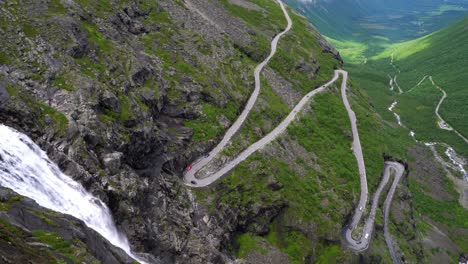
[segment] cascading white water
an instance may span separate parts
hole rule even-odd
[[[40,149],[30,138],[9,127],[0,124],[0,185],[11,189],[22,195],[30,198],[34,200],[40,205],[58,212],[71,215],[85,222],[87,226],[93,229],[99,233],[114,245],[121,248],[130,256],[137,259],[131,252],[127,238],[118,232],[109,209],[101,200],[93,196],[89,193],[78,183],[61,172],[57,166],[49,159],[45,152]]]
[[[446,156],[449,158],[453,165],[457,167],[460,172],[462,173],[465,180],[468,181],[468,174],[463,165],[464,162],[460,159],[458,155],[453,148],[449,147],[448,146],[445,152]]]
[[[401,119],[399,115],[392,110],[396,107],[396,106],[398,103],[399,102],[395,101],[390,105],[391,106],[387,109],[393,113],[397,120],[398,125],[401,126],[402,126]]]

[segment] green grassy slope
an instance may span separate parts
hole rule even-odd
[[[466,143],[452,132],[439,129],[434,111],[443,94],[432,84],[428,78],[418,86],[414,88],[426,75],[432,76],[435,83],[447,92],[447,97],[441,106],[439,112],[448,123],[466,137],[468,136],[468,122],[466,114],[468,110],[468,76],[466,72],[468,65],[468,59],[465,54],[468,49],[468,18],[465,19],[442,30],[421,38],[412,41],[395,44],[388,47],[385,51],[374,57],[365,65],[349,65],[350,70],[372,97],[380,114],[390,121],[395,121],[394,117],[387,109],[393,100],[398,100],[398,104],[395,110],[401,115],[403,123],[416,132],[420,139],[426,141],[442,141],[452,146],[463,155],[468,155],[468,147]],[[392,53],[394,57],[394,65],[402,72],[398,74],[397,80],[400,87],[405,91],[402,95],[389,91],[389,79],[387,74],[393,76],[398,73],[390,64]]]
[[[354,55],[367,56],[378,53],[385,46],[391,43],[406,41],[422,36],[440,29],[466,16],[468,5],[467,1],[455,0],[448,1],[438,0],[426,1],[422,0],[410,1],[399,0],[395,1],[388,1],[376,0],[370,1],[348,0],[309,1],[293,0],[285,1],[304,15],[319,29],[321,33],[335,40],[340,45],[364,45],[364,49],[352,51]],[[346,61],[351,62],[352,56],[347,57],[348,50],[344,55]]]
[[[385,120],[397,126],[395,116],[387,109],[394,99],[398,101],[395,111],[400,114],[402,121],[409,129],[401,128],[401,130],[415,130],[417,138],[423,141],[431,141],[444,142],[454,147],[456,151],[464,157],[468,156],[468,145],[452,132],[439,129],[434,111],[442,93],[432,84],[428,78],[415,88],[425,75],[432,75],[434,82],[445,90],[448,96],[439,111],[444,119],[466,137],[467,133],[468,91],[468,76],[466,72],[468,65],[466,54],[468,47],[468,18],[465,19],[439,31],[421,38],[388,46],[385,50],[372,58],[365,64],[353,64],[346,66],[351,75],[370,95],[372,104]],[[414,207],[413,214],[416,220],[418,233],[415,240],[430,241],[433,237],[435,230],[429,223],[436,225],[450,238],[449,244],[438,244],[441,249],[433,248],[422,242],[422,250],[419,254],[424,262],[434,262],[439,257],[456,261],[459,253],[467,250],[468,245],[462,234],[467,234],[466,211],[458,202],[459,193],[454,190],[454,184],[438,164],[426,147],[415,148],[408,146],[410,158],[409,162],[410,174],[408,182],[399,187],[411,194],[411,201]],[[407,254],[406,242],[411,240],[400,227],[392,227],[402,250]],[[397,81],[405,93],[401,94],[389,90],[389,78],[387,74],[393,76],[398,73]],[[393,53],[395,68],[390,64]],[[397,214],[404,210],[400,207]]]
[[[292,263],[308,263],[315,260],[320,262],[343,261],[352,257],[352,253],[341,245],[341,228],[346,222],[346,217],[359,197],[360,190],[356,162],[350,148],[352,140],[349,121],[337,88],[328,93],[315,97],[310,110],[288,128],[288,132],[265,150],[255,154],[236,168],[231,174],[209,189],[195,191],[198,200],[209,208],[214,215],[225,210],[236,213],[241,226],[235,245],[226,247],[239,257],[246,257],[254,251],[268,255],[268,247],[276,248],[285,254]],[[294,28],[280,41],[278,52],[268,66],[292,84],[295,91],[302,95],[331,78],[333,69],[338,63],[330,53],[323,52],[317,40],[320,37],[306,19],[295,14],[290,10]],[[390,153],[395,156],[406,158],[406,152],[402,146],[413,144],[406,132],[393,128],[384,122],[369,103],[369,98],[357,83],[350,81],[353,107],[359,119],[359,125],[369,177],[369,190],[375,190],[383,167],[382,153]],[[270,81],[262,78],[262,89],[258,102],[240,132],[232,139],[232,143],[222,154],[232,157],[270,131],[290,110],[284,101],[271,87]],[[222,1],[223,5],[234,15],[254,26],[263,25],[260,20],[263,15],[273,21],[271,25],[283,25],[276,23],[278,7],[267,1],[256,0],[250,1],[265,9],[262,16],[245,17],[238,6]],[[305,62],[316,66],[318,61],[320,68],[317,74],[305,73],[297,66]],[[385,250],[385,243],[378,237],[379,245],[368,256]],[[257,40],[261,47],[267,47],[268,40],[259,35]],[[277,208],[281,208],[280,215],[271,217]],[[252,47],[251,51],[259,52],[258,47]],[[273,183],[281,188],[271,187]],[[383,256],[387,261],[389,256]]]
[[[432,75],[434,82],[443,88],[447,93],[447,97],[440,110],[440,114],[463,135],[468,136],[468,118],[465,113],[468,113],[468,76],[467,72],[468,66],[468,17],[461,21],[442,30],[422,38],[406,43],[390,46],[380,57],[389,57],[391,53],[394,53],[396,64],[401,70],[399,81],[400,85],[404,90],[408,90],[419,82],[424,75]],[[434,89],[437,94],[442,95],[435,89]]]

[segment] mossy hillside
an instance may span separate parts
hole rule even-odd
[[[268,65],[270,67],[281,76],[293,84],[294,89],[299,90],[301,94],[305,94],[332,78],[333,74],[333,70],[339,63],[331,53],[324,52],[319,42],[320,36],[304,18],[298,15],[290,9],[287,10],[293,21],[293,29],[280,39],[277,52]],[[240,151],[259,139],[273,129],[286,116],[290,109],[282,102],[281,98],[272,91],[268,83],[262,77],[261,81],[262,89],[257,104],[252,111],[246,121],[238,136],[234,137],[232,142],[223,153],[229,156],[235,155]],[[280,6],[273,2],[270,2],[261,15],[245,17],[239,14],[236,10],[242,9],[246,10],[245,8],[226,3],[223,4],[230,10],[232,14],[237,15],[247,23],[254,26],[261,25],[261,17],[268,16],[269,20],[274,21],[279,17],[283,17],[284,22],[283,29],[286,24]],[[255,41],[260,40],[260,44],[256,43],[256,49],[261,51],[270,49],[268,42],[262,35],[258,35]],[[255,60],[260,60],[247,51],[241,46],[240,51],[245,52],[250,59]],[[263,8],[266,4],[262,1],[252,2]],[[305,65],[310,68],[306,70],[298,68]],[[250,10],[246,12],[259,12],[261,11]],[[268,26],[262,26],[262,31],[266,30],[263,29]],[[264,106],[262,102],[268,103]],[[314,71],[318,71],[316,75]]]
[[[11,208],[13,203],[18,201],[22,199],[22,196],[18,195],[11,197],[6,201],[2,202],[0,202],[0,211],[7,211]]]
[[[293,23],[292,29],[279,41],[277,52],[268,65],[287,80],[294,84],[294,88],[300,91],[304,94],[326,82],[333,76],[333,69],[339,66],[339,63],[330,52],[324,52],[324,48],[320,46],[320,42],[321,36],[304,17],[300,16],[291,9],[287,8],[289,14]],[[266,12],[251,10],[223,2],[231,12],[234,15],[239,17],[249,24],[255,27],[261,25],[261,29],[263,33],[266,27],[278,28],[273,34],[279,33],[280,29],[284,29],[287,24],[281,9],[278,4],[273,1],[259,0],[251,1],[266,10]],[[269,40],[262,36],[258,36],[254,44],[255,48],[262,51],[269,47]],[[310,66],[312,70],[316,70],[318,74],[299,68],[304,64]],[[262,56],[252,56],[258,61],[262,58],[266,58],[267,52]],[[250,12],[256,13],[256,16],[246,16]],[[268,25],[262,22],[267,21],[273,22]],[[250,47],[244,48],[250,50]]]
[[[468,247],[468,241],[463,234],[465,234],[467,229],[467,220],[466,222],[467,213],[466,209],[461,206],[458,201],[459,193],[454,188],[453,182],[445,176],[443,179],[443,191],[448,194],[450,198],[446,199],[441,199],[436,196],[441,195],[437,193],[434,194],[431,186],[424,182],[421,183],[420,180],[412,179],[409,180],[409,186],[413,199],[418,222],[417,229],[420,234],[420,239],[424,239],[429,232],[433,230],[433,227],[427,223],[429,221],[434,222],[443,229],[453,243],[459,247],[460,252],[465,252]],[[448,250],[446,251],[453,261],[457,261],[459,256],[457,253],[451,254]],[[437,252],[431,252],[426,255],[430,256]]]
[[[54,135],[58,137],[63,136],[67,129],[69,121],[65,115],[54,108],[45,103],[38,101],[33,97],[28,94],[22,87],[13,83],[7,82],[6,89],[12,101],[10,104],[10,107],[16,107],[19,105],[32,111],[37,118],[38,125],[43,127],[47,126],[51,128],[51,131],[53,131]]]
[[[261,91],[256,103],[246,120],[239,133],[232,138],[232,143],[227,146],[223,152],[224,154],[231,157],[236,155],[247,147],[260,139],[274,129],[287,115],[291,110],[283,101],[272,89],[267,80],[261,75]]]
[[[240,18],[250,25],[258,29],[261,34],[265,34],[267,32],[274,35],[278,32],[285,28],[287,23],[283,13],[279,5],[276,1],[264,0],[252,0],[251,2],[255,4],[263,10],[256,10],[248,9],[238,5],[234,4],[227,0],[221,0],[221,2],[229,11],[232,15]],[[269,21],[271,23],[262,23],[265,21]]]
[[[270,67],[280,74],[284,78],[293,84],[295,89],[305,94],[329,81],[333,76],[334,69],[340,67],[340,63],[331,52],[326,52],[324,47],[320,46],[321,36],[312,26],[308,20],[291,10],[293,9],[287,9],[293,22],[293,26],[290,32],[280,41],[277,55],[273,56]],[[321,40],[325,43],[325,39]]]
[[[446,121],[464,135],[468,135],[468,126],[464,115],[468,110],[465,103],[468,99],[464,89],[467,83],[465,70],[468,66],[468,62],[464,54],[466,50],[467,37],[466,30],[468,19],[466,18],[441,30],[424,37],[411,41],[388,47],[388,49],[376,57],[377,63],[383,64],[386,59],[387,61],[393,52],[396,66],[402,71],[398,78],[400,86],[405,90],[408,90],[415,86],[425,75],[432,75],[434,82],[447,92],[447,98],[442,105],[440,109],[440,113]]]
[[[218,49],[224,46],[228,47],[233,45],[229,39],[225,39],[225,43],[214,43],[208,42],[201,36],[183,29],[173,23],[168,12],[163,10],[158,3],[147,1],[140,3],[140,7],[146,15],[141,18],[143,24],[151,31],[137,37],[138,42],[135,46],[141,45],[147,54],[156,57],[162,64],[162,76],[158,78],[153,76],[141,83],[134,83],[131,76],[137,69],[138,62],[125,44],[111,37],[111,33],[107,27],[103,27],[101,21],[106,20],[114,13],[116,7],[125,5],[122,1],[106,1],[102,2],[82,1],[79,5],[86,10],[92,11],[96,17],[87,18],[78,23],[78,28],[85,37],[90,50],[81,57],[73,58],[65,54],[55,53],[53,57],[63,62],[64,68],[52,77],[51,84],[56,88],[74,92],[83,84],[82,79],[94,83],[100,91],[109,90],[119,97],[119,102],[122,106],[120,112],[114,112],[109,109],[105,109],[100,114],[101,121],[107,123],[124,122],[132,119],[140,121],[149,117],[136,114],[140,112],[148,113],[150,106],[140,98],[140,91],[152,91],[156,98],[161,97],[166,97],[170,103],[182,108],[187,103],[184,99],[185,94],[181,91],[182,79],[188,79],[196,83],[201,88],[197,91],[205,94],[204,103],[206,110],[213,109],[227,117],[233,122],[236,113],[250,92],[250,86],[251,80],[243,80],[240,73],[254,67],[253,62],[249,61],[247,55],[236,49],[232,57],[227,57],[224,64],[217,68],[210,68],[203,65],[196,56],[188,54],[184,51],[184,44],[196,40],[199,47],[200,56],[211,56],[214,44]],[[203,136],[199,136],[203,127],[208,127],[218,122],[214,119],[204,118],[207,114],[202,114],[200,118],[186,123],[194,130],[193,142],[207,141],[220,135],[225,128],[220,128],[218,132]],[[69,49],[72,44],[70,38],[54,39],[54,35],[61,35],[59,27],[52,23],[50,27],[50,36],[42,34],[42,27],[38,27],[39,37],[45,38],[61,47]],[[53,21],[58,17],[64,15],[67,8],[56,1],[52,1],[49,7],[50,15],[40,19]],[[7,63],[15,54],[6,49],[2,54],[2,61]],[[133,83],[133,92],[119,88],[125,83]],[[216,101],[220,98],[229,98],[227,106]],[[12,5],[9,11],[17,13],[18,6]],[[51,113],[51,109],[41,104],[45,111]],[[162,81],[167,81],[164,86],[160,85]],[[47,97],[42,100],[47,105]],[[64,130],[61,122],[60,131]],[[43,61],[37,61],[41,66]],[[40,81],[46,81],[43,77]]]
[[[421,85],[410,92],[402,95],[397,95],[389,90],[388,78],[387,73],[393,75],[397,73],[390,65],[390,58],[377,61],[370,61],[365,65],[354,65],[348,68],[350,74],[371,96],[373,104],[377,110],[391,125],[396,126],[396,121],[394,116],[387,108],[396,98],[399,102],[395,110],[401,115],[403,123],[416,132],[416,136],[419,140],[448,142],[460,153],[465,153],[465,145],[460,142],[454,134],[438,128],[437,121],[434,110],[442,95],[440,91],[427,79]],[[433,221],[447,228],[451,240],[461,248],[466,248],[466,243],[457,233],[464,230],[465,226],[463,211],[466,211],[458,204],[458,193],[453,191],[452,184],[448,179],[444,178],[446,191],[453,194],[453,199],[449,201],[439,201],[433,198],[433,189],[412,179],[410,174],[409,188],[408,193],[414,206],[410,213],[416,216],[416,226],[414,230],[405,230],[403,225],[396,225],[391,221],[391,233],[398,241],[400,247],[408,259],[421,260],[421,254],[415,245],[424,239],[428,230],[433,229],[425,224],[428,217]],[[408,90],[415,86],[423,78],[422,74],[413,79],[409,86],[398,76],[398,82],[403,89]],[[425,261],[429,261],[434,252],[423,251]],[[408,149],[416,143],[409,142],[400,146],[401,150]],[[458,260],[458,255],[449,255],[454,261]],[[412,238],[415,231],[415,240],[408,240],[408,236]],[[408,133],[407,129],[401,127],[400,131]],[[414,160],[413,156],[408,156],[409,160]],[[399,67],[399,61],[394,62]],[[415,169],[410,166],[410,172]],[[440,175],[445,175],[441,170]],[[429,158],[433,155],[429,152]],[[403,229],[407,233],[402,233]]]
[[[42,230],[35,230],[30,233],[23,230],[11,224],[4,219],[0,219],[0,239],[3,245],[0,249],[0,254],[5,254],[9,260],[10,259],[21,262],[33,259],[41,263],[83,263],[83,261],[90,261],[90,259],[94,264],[101,263],[88,255],[88,249],[82,242],[66,240],[56,233],[52,233]],[[39,247],[31,245],[31,242],[48,244],[48,247]]]
[[[397,78],[398,83],[405,91],[412,90],[400,95],[395,92],[390,91],[389,80],[387,73],[394,76],[396,70],[391,67],[389,58],[388,60],[372,61],[365,65],[355,65],[347,67],[351,75],[369,94],[374,105],[378,113],[386,120],[396,126],[397,122],[394,116],[388,109],[394,100],[399,101],[394,110],[401,116],[401,122],[410,129],[405,129],[409,134],[409,130],[413,130],[416,134],[417,139],[426,142],[444,142],[453,147],[456,151],[462,155],[466,155],[468,151],[466,144],[457,136],[452,132],[440,129],[437,123],[437,117],[434,112],[436,107],[442,96],[442,92],[433,85],[428,78],[416,87],[416,84],[423,79],[424,75],[416,75],[410,85],[402,80],[401,73]],[[450,102],[446,99],[443,103],[439,111],[443,118],[446,118],[441,109]],[[461,109],[458,108],[451,111],[458,111]],[[435,83],[441,87],[441,83]],[[395,62],[398,66],[399,62]]]
[[[344,214],[351,209],[352,201],[359,199],[359,180],[355,158],[350,150],[351,138],[349,119],[343,106],[337,87],[332,92],[316,95],[310,112],[301,116],[299,120],[288,128],[289,139],[283,139],[273,143],[272,148],[279,148],[293,140],[318,157],[316,161],[320,171],[313,164],[309,164],[298,158],[293,166],[284,161],[284,157],[257,153],[241,164],[228,176],[218,184],[224,188],[215,187],[207,194],[205,190],[196,192],[199,199],[207,202],[213,194],[221,198],[216,203],[208,205],[213,209],[223,204],[231,208],[249,208],[249,203],[259,203],[265,206],[286,202],[288,206],[284,212],[282,218],[302,219],[303,223],[315,223],[319,238],[335,231],[339,234],[338,227],[345,223]],[[390,133],[382,135],[379,131],[386,126],[368,103],[369,98],[351,81],[349,94],[352,106],[358,117],[358,124],[368,172],[369,190],[374,190],[378,183],[383,166],[382,152],[404,156],[401,146],[411,140],[398,141],[406,137],[406,133],[389,128]],[[338,244],[328,246],[323,240],[315,244],[308,243],[306,248],[314,249],[323,253],[313,255],[321,260],[330,258],[341,259],[344,253],[336,254]],[[247,233],[243,239],[238,240],[241,255],[245,255],[245,249],[260,239],[265,242],[266,237],[249,238],[254,233]],[[272,244],[280,247],[284,252],[288,252],[287,247],[304,247],[300,239],[292,239],[289,243]],[[270,176],[274,178],[284,186],[280,191],[273,191],[267,187]],[[270,227],[270,233],[277,232],[280,238],[291,232],[280,227],[284,224],[279,222],[275,231]],[[298,255],[290,252],[291,260],[296,262],[298,257],[313,253],[302,253]],[[307,173],[300,176],[294,167],[301,166]],[[238,190],[234,192],[226,191],[232,189]]]
[[[56,259],[47,251],[41,250],[27,245],[24,240],[27,235],[20,229],[12,225],[5,220],[0,218],[0,240],[4,246],[2,247],[2,251],[15,250],[15,253],[19,255],[23,255],[27,258],[34,259],[51,263],[55,263]]]

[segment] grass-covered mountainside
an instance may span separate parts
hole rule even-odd
[[[161,263],[229,263],[240,257],[248,263],[354,263],[358,261],[370,263],[391,261],[382,232],[382,212],[378,211],[375,235],[369,250],[358,253],[348,250],[340,233],[359,197],[360,189],[356,162],[350,148],[352,140],[350,125],[337,88],[317,96],[300,117],[279,139],[241,164],[227,177],[209,188],[192,190],[183,184],[182,173],[186,166],[215,146],[241,111],[254,87],[253,70],[269,53],[271,39],[287,25],[278,3],[270,0],[204,0],[74,1],[48,0],[44,1],[0,1],[0,122],[16,128],[34,139],[63,170],[109,206],[117,225],[128,237],[134,251],[148,253]],[[349,98],[357,117],[368,175],[370,193],[376,190],[384,163],[383,154],[407,160],[411,172],[396,192],[391,221],[391,231],[405,257],[412,262],[428,262],[437,258],[451,262],[468,250],[466,221],[468,217],[457,203],[458,195],[452,183],[436,176],[440,169],[428,150],[420,147],[402,130],[378,115],[379,108],[351,75]],[[335,50],[304,17],[288,8],[294,27],[280,41],[277,52],[263,72],[261,93],[245,124],[216,163],[222,163],[273,129],[286,115],[303,95],[331,79],[335,68],[341,67],[342,60]],[[17,232],[9,218],[2,222],[2,241],[15,242],[0,250],[1,257],[15,263],[8,253],[19,252],[29,258],[30,241],[47,248],[45,263],[55,260],[69,263],[86,262],[91,248],[72,238],[59,235],[53,224],[62,225],[48,210],[38,209],[44,226],[31,233]],[[8,204],[0,208],[1,215],[10,214],[13,207]],[[441,240],[437,229],[447,235]]]
[[[468,155],[468,144],[453,132],[440,129],[437,123],[439,118],[433,113],[443,94],[437,87],[441,87],[448,95],[440,107],[439,112],[444,120],[466,138],[468,134],[468,107],[466,103],[468,99],[468,76],[466,72],[468,65],[468,60],[465,54],[468,49],[468,17],[462,20],[439,31],[418,39],[389,46],[384,52],[370,59],[366,65],[353,66],[356,76],[366,82],[364,86],[373,96],[381,113],[392,119],[391,113],[386,109],[396,98],[399,102],[395,109],[401,116],[403,122],[411,129],[415,131],[420,139],[426,141],[442,141],[452,146],[464,156]],[[403,95],[389,91],[388,78],[387,74],[393,76],[397,75],[397,82],[403,91]],[[424,76],[432,76],[432,79],[437,86],[433,85],[429,78],[423,80]],[[390,64],[392,55],[395,68]]]
[[[468,4],[462,0],[455,0],[445,1],[441,0],[427,1],[418,0],[414,1],[397,0],[393,1],[375,0],[366,1],[358,0],[288,0],[287,2],[298,9],[310,19],[321,31],[325,35],[334,39],[345,40],[354,40],[360,42],[367,41],[379,36],[388,38],[393,42],[410,39],[441,28],[448,24],[452,21],[463,17],[467,10]]]
[[[350,64],[346,67],[350,74],[369,95],[374,106],[384,119],[398,127],[395,117],[388,109],[392,102],[398,101],[394,111],[400,115],[404,127],[399,128],[408,132],[412,129],[416,134],[416,138],[422,142],[439,142],[448,144],[456,150],[462,159],[467,160],[468,144],[453,132],[440,129],[438,125],[438,118],[434,112],[443,94],[436,86],[439,86],[446,91],[447,97],[440,107],[439,113],[446,122],[466,137],[468,88],[466,70],[468,66],[465,54],[468,49],[467,42],[467,18],[427,36],[414,40],[389,46],[382,53],[367,60],[366,64]],[[440,144],[433,148],[441,160],[436,160],[427,146],[419,143],[420,147],[407,146],[409,156],[413,157],[409,164],[410,171],[408,185],[414,210],[413,214],[417,223],[418,235],[422,240],[420,254],[425,255],[428,262],[447,262],[451,259],[456,260],[452,254],[458,250],[464,252],[468,251],[468,244],[466,239],[468,210],[466,195],[468,184],[461,173],[452,167],[442,167],[440,161],[450,162],[445,154],[446,148]],[[390,90],[389,79],[396,77],[397,84],[393,82],[394,90]],[[399,93],[397,85],[400,87],[403,93]],[[400,240],[400,249],[404,242]],[[430,75],[435,85],[429,80]]]
[[[369,57],[381,51],[382,47],[388,44],[411,40],[423,36],[440,29],[466,16],[468,9],[468,2],[461,0],[455,0],[445,1],[441,0],[429,1],[419,0],[411,1],[399,0],[393,1],[373,0],[369,1],[353,0],[316,0],[312,1],[302,0],[288,0],[287,2],[303,14],[319,29],[321,33],[328,37],[338,49],[348,63],[360,62],[364,61],[365,57]]]
[[[398,187],[402,192],[407,191],[405,199],[414,206],[408,210],[398,202],[393,205],[392,221],[398,225],[393,227],[393,234],[397,234],[400,248],[411,261],[411,255],[420,262],[457,262],[457,252],[467,252],[468,244],[465,238],[468,226],[466,225],[468,184],[456,167],[450,166],[451,160],[444,154],[446,146],[441,144],[431,147],[424,146],[423,142],[437,142],[449,144],[458,152],[462,161],[467,159],[468,144],[453,132],[440,129],[438,125],[438,119],[434,112],[443,94],[437,86],[447,91],[447,99],[442,103],[439,112],[444,120],[466,137],[467,111],[467,75],[463,73],[468,67],[465,54],[467,50],[467,18],[463,19],[436,32],[427,34],[466,14],[466,2],[416,1],[393,1],[389,2],[369,1],[364,5],[362,1],[314,1],[290,1],[295,8],[309,18],[323,34],[332,37],[331,42],[340,52],[352,79],[369,94],[369,102],[383,118],[385,123],[407,134],[413,129],[419,142],[395,147],[406,149],[410,173],[406,183]],[[416,225],[416,235],[411,235],[398,226],[402,212],[412,215]],[[394,114],[387,109],[395,101],[399,102],[393,110],[400,115],[404,127],[398,126]],[[399,16],[391,16],[393,10],[386,10],[399,6],[406,6],[407,10],[399,12]],[[417,21],[424,22],[419,29],[415,25]],[[390,90],[390,77],[395,90]],[[402,89],[403,93],[399,95],[398,86]],[[429,80],[431,75],[435,85]],[[411,253],[409,249],[418,249]],[[426,79],[417,85],[427,75]]]
[[[395,63],[401,72],[398,77],[398,81],[403,90],[407,91],[413,87],[426,75],[432,76],[435,83],[443,88],[447,92],[447,97],[440,109],[440,113],[444,119],[466,137],[468,137],[468,118],[466,114],[468,110],[468,75],[465,73],[468,68],[468,58],[466,54],[468,50],[468,16],[466,18],[442,30],[421,38],[412,41],[394,45],[388,47],[386,51],[379,55],[374,59],[389,59],[393,53]],[[429,97],[433,93],[437,99],[442,94],[436,88],[429,91],[423,88],[423,93]],[[414,95],[414,97],[422,98],[423,96]],[[416,88],[413,93],[418,93]],[[424,122],[429,124],[434,122]]]

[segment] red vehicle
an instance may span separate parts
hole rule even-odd
[[[189,165],[186,169],[186,171],[190,171],[192,169],[192,165]]]

